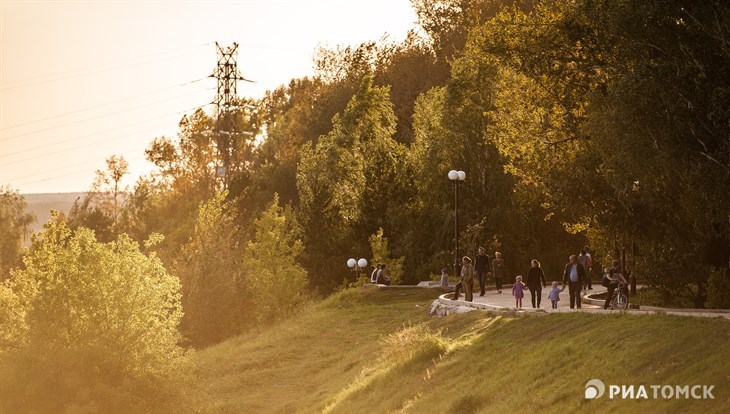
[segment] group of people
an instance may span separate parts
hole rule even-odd
[[[386,272],[387,265],[383,263],[378,262],[375,268],[371,274],[371,283],[384,285],[388,286],[392,283]]]
[[[494,278],[498,293],[502,294],[502,284],[504,273],[504,263],[500,252],[495,252],[495,258],[490,261],[489,256],[485,254],[485,249],[480,247],[475,258],[475,263],[472,265],[472,259],[467,256],[463,256],[460,276],[460,282],[456,285],[454,297],[456,300],[459,296],[459,291],[463,288],[467,301],[473,301],[473,295],[474,279],[477,278],[480,288],[480,296],[484,296],[486,288],[487,274],[491,273]],[[446,278],[447,281],[446,269],[442,269],[442,286]]]
[[[581,308],[581,291],[592,289],[591,277],[593,265],[589,247],[585,246],[578,255],[571,255],[563,273],[562,288],[558,287],[559,281],[553,281],[548,297],[553,309],[557,308],[561,292],[568,288],[570,309]],[[502,294],[502,282],[505,271],[504,263],[500,252],[495,252],[495,259],[490,262],[488,257],[484,252],[484,248],[479,247],[474,266],[468,256],[463,256],[459,282],[456,286],[453,299],[459,299],[460,289],[464,290],[467,301],[473,301],[473,294],[474,278],[478,280],[480,287],[480,296],[484,296],[486,284],[486,275],[491,272],[495,280],[497,292]],[[516,308],[521,308],[525,290],[529,290],[531,295],[531,303],[533,308],[541,308],[542,288],[547,286],[545,275],[538,260],[533,259],[524,282],[521,275],[516,276],[512,289]],[[603,308],[608,308],[613,292],[618,286],[620,282],[626,284],[626,280],[618,269],[620,262],[615,259],[604,277],[604,285],[608,287],[608,295]],[[441,274],[445,274],[444,268]],[[442,284],[444,279],[442,275]]]

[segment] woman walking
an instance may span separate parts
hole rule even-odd
[[[498,293],[502,293],[502,282],[504,275],[505,270],[504,269],[504,262],[502,258],[500,252],[495,252],[495,258],[492,262],[492,270],[495,281],[496,288]]]
[[[542,287],[546,287],[546,282],[543,270],[542,269],[538,260],[534,259],[531,262],[531,267],[527,274],[527,285],[530,291],[532,307],[535,308],[539,308],[541,303],[541,295]]]
[[[472,264],[472,260],[468,256],[464,256],[462,260],[461,277],[462,285],[464,289],[465,293],[465,300],[469,302],[473,300],[474,272],[474,268]]]

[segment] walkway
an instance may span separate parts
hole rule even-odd
[[[606,292],[607,289],[599,284],[594,284],[592,290],[582,291],[582,300],[581,309],[570,309],[568,291],[567,287],[561,294],[557,309],[551,309],[551,303],[547,298],[551,286],[542,289],[540,308],[532,308],[530,292],[526,291],[523,300],[523,307],[519,310],[515,308],[515,300],[511,293],[512,285],[506,285],[500,295],[494,288],[486,290],[485,296],[479,296],[479,292],[474,292],[474,300],[466,303],[464,293],[460,295],[459,300],[453,300],[453,292],[443,294],[432,303],[430,311],[432,315],[444,315],[452,313],[461,313],[479,309],[486,310],[519,312],[560,313],[582,312],[595,313],[614,313],[622,311],[603,310],[603,300],[589,298],[591,296]],[[643,306],[639,309],[631,309],[624,311],[633,314],[654,314],[659,313],[675,315],[699,317],[722,317],[730,320],[730,310],[680,309],[669,309]]]

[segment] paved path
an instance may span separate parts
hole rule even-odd
[[[473,302],[466,302],[464,294],[460,294],[459,300],[452,300],[453,292],[442,294],[437,301],[443,306],[456,308],[462,307],[492,310],[515,310],[515,300],[511,293],[512,285],[506,285],[501,294],[492,288],[487,290],[484,296],[479,296],[479,292],[475,292]],[[529,312],[566,313],[575,312],[602,313],[622,312],[618,311],[604,310],[602,306],[602,300],[600,304],[581,303],[581,309],[570,309],[568,291],[567,287],[560,295],[560,300],[558,304],[558,309],[552,309],[551,302],[546,298],[550,290],[550,284],[547,288],[542,288],[541,303],[540,308],[532,308],[530,291],[526,291],[523,299],[522,308],[518,311]],[[661,313],[675,315],[699,317],[722,317],[730,320],[730,310],[679,309],[668,309],[642,306],[641,309],[630,309],[624,312],[635,314]],[[594,284],[592,290],[582,290],[581,296],[598,294],[607,291],[605,287]]]
[[[500,295],[496,290],[487,290],[484,296],[479,296],[479,292],[474,292],[474,302],[477,303],[487,304],[507,308],[515,308],[515,299],[512,295],[512,286],[507,284]],[[548,287],[542,289],[540,308],[549,312],[554,312],[551,302],[547,298],[552,286],[548,285]],[[570,310],[570,299],[567,286],[564,291],[560,293],[560,299],[557,310]],[[522,301],[522,309],[527,311],[532,310],[531,297],[530,290],[524,291],[524,297]],[[581,295],[601,293],[606,291],[606,287],[600,286],[593,286],[593,290],[587,290],[581,291]],[[596,305],[586,304],[581,304],[581,308],[592,309],[599,309],[600,307]],[[462,292],[459,299],[463,301],[466,298]],[[453,292],[446,295],[449,299],[453,297]]]

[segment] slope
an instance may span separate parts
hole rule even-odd
[[[730,322],[726,320],[658,315],[634,315],[556,314],[541,316],[500,315],[478,312],[431,319],[425,313],[436,291],[416,289],[375,289],[368,287],[344,291],[291,319],[271,326],[257,333],[239,337],[198,352],[199,373],[213,412],[230,413],[321,413],[377,413],[583,412],[723,412],[730,403],[729,375],[730,345]],[[586,381],[596,378],[607,384],[632,385],[714,385],[712,400],[680,399],[635,400],[603,397],[592,401],[584,398]]]

